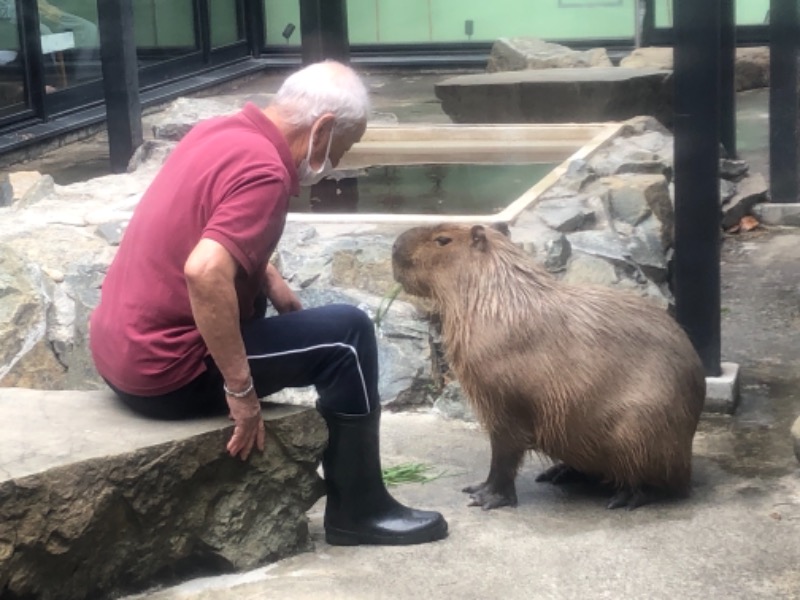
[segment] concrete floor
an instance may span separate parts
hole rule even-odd
[[[488,442],[476,427],[426,414],[387,414],[383,422],[385,463],[424,462],[447,475],[430,483],[401,486],[396,493],[402,500],[443,511],[451,524],[451,537],[436,544],[406,548],[332,548],[322,542],[321,503],[310,513],[318,550],[245,574],[199,580],[146,595],[156,599],[266,598],[310,599],[523,598],[693,598],[800,599],[800,480],[788,430],[800,407],[800,230],[761,230],[725,238],[722,253],[723,287],[723,360],[738,362],[742,368],[742,403],[735,417],[705,416],[695,442],[694,495],[686,502],[646,506],[630,513],[604,510],[605,498],[580,487],[563,490],[532,481],[541,464],[531,459],[518,480],[520,507],[487,512],[467,507],[459,488],[482,479],[488,464]],[[367,75],[377,111],[396,113],[401,122],[448,122],[433,94],[433,83],[445,76],[441,73],[377,73]],[[105,173],[105,140],[98,136],[17,167],[51,173],[59,183]],[[738,94],[739,151],[753,169],[768,176],[767,91]],[[243,94],[255,99],[277,88],[279,77],[262,76],[214,90],[213,94]]]

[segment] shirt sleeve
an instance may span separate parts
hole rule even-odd
[[[285,179],[272,169],[248,169],[246,174],[235,174],[219,184],[214,195],[218,199],[212,208],[210,217],[203,231],[202,237],[216,241],[227,249],[249,276],[253,276],[275,248],[282,233],[288,208],[289,192]]]

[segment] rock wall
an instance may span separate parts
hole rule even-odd
[[[160,140],[146,144],[134,159],[130,172],[66,186],[38,186],[43,192],[28,196],[16,186],[12,192],[18,200],[0,210],[0,358],[0,386],[20,386],[47,389],[94,389],[102,386],[87,354],[87,317],[99,299],[100,283],[135,205],[175,142]],[[673,223],[671,182],[673,143],[671,135],[652,118],[637,118],[628,122],[621,133],[584,161],[573,162],[561,180],[512,224],[512,238],[541,260],[551,272],[570,281],[597,283],[634,291],[667,308],[673,301],[668,285]],[[393,285],[390,264],[391,243],[405,226],[290,223],[274,259],[307,307],[338,301],[359,305],[374,314]],[[445,381],[430,368],[437,358],[432,351],[429,328],[410,299],[401,297],[393,306],[378,335],[381,367],[380,390],[384,404],[429,403]],[[721,201],[729,221],[736,222],[757,201],[765,199],[766,187],[762,180],[748,176],[746,164],[735,161],[722,161]],[[313,390],[290,390],[276,396],[282,402],[313,403]],[[35,177],[26,178],[30,190],[35,188]],[[172,137],[177,128],[161,125]]]
[[[597,48],[584,51],[577,51],[565,46],[530,37],[516,37],[512,38],[499,38],[494,42],[486,67],[487,72],[514,71],[536,69],[601,67],[611,67],[612,64],[605,49]],[[768,47],[741,47],[736,49],[735,66],[735,90],[740,91],[769,87],[769,68],[770,56]],[[636,49],[620,61],[619,67],[631,69],[654,69],[673,70],[673,51],[671,47],[644,47]]]

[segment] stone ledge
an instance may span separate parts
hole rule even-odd
[[[800,203],[763,203],[755,205],[751,211],[762,224],[770,226],[779,226],[800,227]]]
[[[322,494],[323,486],[315,470],[328,436],[325,425],[314,409],[276,405],[263,411],[267,427],[266,449],[245,463],[228,457],[224,447],[232,426],[225,417],[173,423],[153,421],[132,415],[106,392],[40,391],[8,387],[0,390],[0,407],[5,429],[0,445],[0,590],[12,597],[35,597],[43,600],[106,597],[195,574],[246,570],[311,548],[305,513]]]
[[[437,83],[435,87],[436,96],[442,101],[442,108],[455,123],[575,123],[620,121],[643,115],[652,116],[669,128],[673,117],[671,82],[671,72],[657,69],[629,69],[617,67],[602,68],[562,68],[499,72],[456,76]]]
[[[739,375],[739,365],[735,363],[729,363],[723,362],[721,366],[722,370],[722,374],[718,377],[706,377],[706,384],[707,388],[704,408],[704,412],[711,413],[733,414],[738,406],[740,396]]]

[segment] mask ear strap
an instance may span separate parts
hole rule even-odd
[[[307,153],[306,158],[306,162],[310,165],[311,156],[313,151],[313,145],[316,123],[316,121],[312,126],[310,133]]]
[[[323,164],[328,160],[332,144],[333,136],[334,138],[335,120],[331,128],[331,134],[330,134],[325,157]]]

